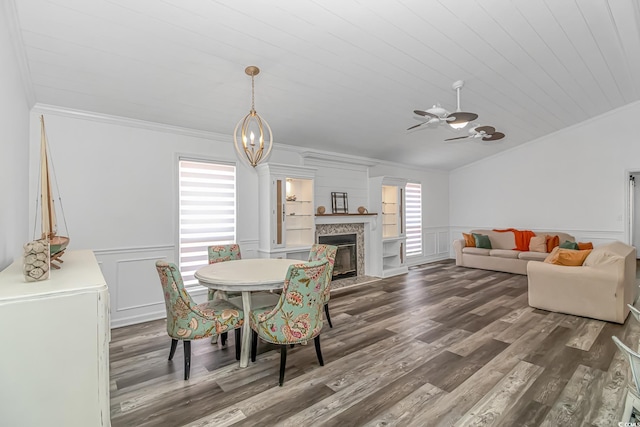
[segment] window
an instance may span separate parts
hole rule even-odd
[[[197,269],[208,263],[207,247],[214,244],[223,244],[234,243],[236,239],[236,182],[235,178],[236,170],[235,166],[204,161],[189,160],[179,159],[179,268],[186,286],[196,285],[197,281],[193,276]]]
[[[407,257],[422,255],[422,215],[421,192],[421,184],[415,183],[407,183],[406,188],[406,193],[405,197],[406,203],[406,253]]]

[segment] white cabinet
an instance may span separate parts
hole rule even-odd
[[[0,359],[0,376],[2,384],[0,388],[0,424],[10,426],[110,426],[109,377],[109,305],[107,285],[92,251],[67,251],[61,270],[52,270],[50,279],[38,282],[25,282],[22,273],[22,259],[18,260],[0,273],[0,339],[3,349]]]
[[[257,166],[259,181],[259,212],[260,216],[259,227],[259,252],[262,257],[272,257],[306,259],[310,248],[315,238],[314,178],[316,169],[311,168],[267,163]]]
[[[406,256],[406,239],[405,228],[406,224],[405,209],[405,187],[407,182],[405,179],[388,177],[372,177],[369,181],[369,202],[371,207],[379,206],[381,213],[381,224],[376,230],[372,237],[371,248],[374,265],[371,270],[373,275],[381,277],[388,277],[408,272],[405,260]]]

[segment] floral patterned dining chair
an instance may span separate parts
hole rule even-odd
[[[228,261],[239,260],[241,259],[241,252],[239,244],[226,244],[224,245],[213,245],[208,247],[208,263],[211,264]],[[208,300],[221,299],[228,300],[229,297],[241,296],[241,293],[234,293],[217,290],[209,288],[207,298]],[[226,345],[227,333],[223,333],[221,336],[221,341],[222,345]],[[213,344],[217,343],[218,335],[213,335],[212,340]]]
[[[267,342],[279,345],[281,354],[280,363],[279,386],[283,385],[286,360],[287,347],[293,344],[305,342],[314,338],[316,353],[320,365],[324,367],[320,344],[320,334],[323,324],[322,316],[323,298],[328,279],[327,272],[329,265],[328,258],[317,261],[291,265],[285,277],[283,290],[277,303],[274,307],[260,308],[252,310],[249,317],[252,330],[252,338],[251,359],[255,362],[257,350],[258,337]]]
[[[327,272],[328,278],[328,282],[323,296],[325,316],[330,327],[333,328],[330,316],[328,303],[330,298],[330,293],[331,283],[337,250],[337,246],[322,244],[314,244],[311,248],[309,255],[308,261],[317,261],[325,258],[329,260],[329,268]]]
[[[191,354],[190,347],[191,340],[206,338],[216,334],[221,334],[235,329],[235,340],[236,360],[240,358],[241,327],[244,321],[244,314],[242,310],[225,300],[217,299],[196,305],[185,289],[182,277],[176,265],[162,261],[156,261],[156,268],[159,275],[164,295],[167,316],[166,325],[168,334],[172,339],[169,357],[172,361],[179,340],[183,342],[184,352],[184,379],[188,381],[190,372],[190,358]]]

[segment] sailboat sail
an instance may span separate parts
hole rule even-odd
[[[40,189],[41,211],[41,220],[42,238],[49,240],[51,256],[52,261],[62,262],[61,257],[69,242],[69,238],[64,236],[57,236],[57,230],[56,213],[54,204],[52,183],[49,165],[48,146],[45,128],[44,117],[41,115],[41,142],[40,153],[41,157],[40,170]],[[60,268],[53,264],[51,265],[55,268]]]

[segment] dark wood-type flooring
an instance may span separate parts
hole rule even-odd
[[[325,366],[318,366],[313,343],[289,349],[284,387],[278,387],[279,351],[261,342],[257,362],[242,370],[235,359],[233,333],[226,348],[205,339],[192,342],[191,380],[183,381],[183,361],[181,344],[172,363],[167,360],[170,343],[162,320],[112,330],[110,357],[112,426],[260,426],[279,425],[302,426],[429,426],[452,425],[550,426],[618,426],[630,376],[628,364],[610,339],[613,334],[635,348],[640,340],[640,325],[630,316],[624,325],[539,310],[527,306],[527,276],[457,267],[449,260],[412,268],[408,274],[333,292],[330,304],[334,329],[325,324],[321,337]]]

